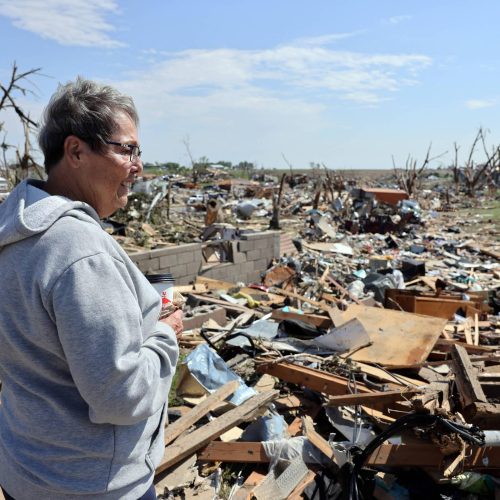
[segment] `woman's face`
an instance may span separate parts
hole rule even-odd
[[[137,175],[141,174],[143,169],[141,160],[137,158],[130,162],[130,149],[117,145],[106,145],[102,152],[92,152],[90,158],[84,187],[85,197],[84,201],[90,204],[97,212],[101,218],[109,216],[117,210],[126,206],[131,185]],[[122,112],[118,112],[115,119],[116,129],[110,140],[122,144],[139,146],[136,126],[129,116]]]

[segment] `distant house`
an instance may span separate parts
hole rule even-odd
[[[8,182],[5,178],[1,177],[0,178],[0,192],[7,192],[9,189]]]

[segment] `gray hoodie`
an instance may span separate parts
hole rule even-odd
[[[101,228],[98,215],[89,205],[38,191],[36,181],[23,181],[0,207],[0,379],[2,383],[0,414],[0,485],[17,500],[54,500],[75,498],[110,499],[138,499],[147,489],[164,451],[163,436],[167,397],[178,356],[178,348],[174,333],[167,325],[158,322],[160,303],[157,293],[116,242]]]

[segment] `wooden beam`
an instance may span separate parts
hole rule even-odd
[[[174,422],[168,425],[165,432],[165,447],[169,444],[203,417],[221,403],[225,399],[236,391],[240,384],[239,380],[234,380],[229,382],[207,397],[204,401],[192,408],[190,412]]]
[[[448,340],[439,338],[436,343],[434,347],[438,350],[446,352],[451,352],[454,345],[458,345],[464,347],[468,354],[480,354],[493,353],[498,350],[498,346],[482,346],[480,345],[476,346],[461,342],[458,342],[454,340]]]
[[[197,429],[191,433],[179,438],[173,443],[165,448],[164,455],[162,461],[156,470],[156,473],[162,472],[178,462],[190,454],[201,448],[225,432],[245,421],[251,420],[259,414],[261,407],[276,399],[280,391],[274,390],[255,395],[237,407],[220,416],[206,425]]]
[[[249,312],[253,312],[254,314],[262,316],[262,313],[255,311],[244,306],[236,305],[224,300],[219,299],[206,295],[201,295],[193,293],[189,293],[189,295],[198,300],[205,303],[219,305],[230,311],[234,311],[240,313]]]
[[[337,310],[340,315],[341,314],[340,310],[336,307],[331,306],[322,302],[319,302],[313,299],[308,298],[302,295],[292,292],[287,291],[279,288],[272,287],[270,290],[275,294],[282,295],[286,297],[293,298],[300,301],[308,303],[320,310],[327,312],[333,320],[333,317],[337,317]]]
[[[264,448],[261,442],[232,442],[212,441],[204,448],[197,453],[198,461],[206,462],[245,463],[268,463],[270,460],[265,453]]]
[[[252,471],[245,481],[241,487],[233,496],[233,500],[251,500],[251,496],[253,489],[265,479],[266,475],[256,471]]]
[[[320,435],[315,431],[313,420],[309,416],[305,416],[302,418],[303,432],[304,434],[313,445],[319,450],[329,459],[335,462],[334,454],[332,449],[328,442]]]
[[[464,347],[458,345],[454,345],[452,351],[452,357],[454,361],[455,380],[459,391],[461,401],[464,408],[473,407],[476,402],[489,403],[478,380],[475,371]]]
[[[366,463],[368,465],[372,466],[417,467],[434,467],[439,468],[445,458],[438,447],[430,443],[424,443],[404,444],[399,445],[387,444],[383,444],[371,454]],[[500,469],[500,447],[473,447],[467,446],[465,454],[464,470],[473,469]]]
[[[423,392],[419,389],[405,389],[398,391],[388,391],[363,394],[351,394],[334,396],[330,396],[327,406],[336,406],[363,405],[369,407],[385,407],[388,403],[392,403],[403,400],[414,395]]]
[[[330,395],[343,395],[348,393],[348,379],[321,371],[297,365],[281,363],[273,364],[262,364],[257,367],[257,371],[275,376],[284,381],[307,387],[310,389]],[[361,382],[356,382],[356,387],[359,393],[370,393],[374,392]]]

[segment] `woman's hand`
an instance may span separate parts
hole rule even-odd
[[[183,313],[181,309],[178,309],[166,318],[159,320],[162,322],[170,326],[174,331],[178,340],[182,334],[183,330]]]

